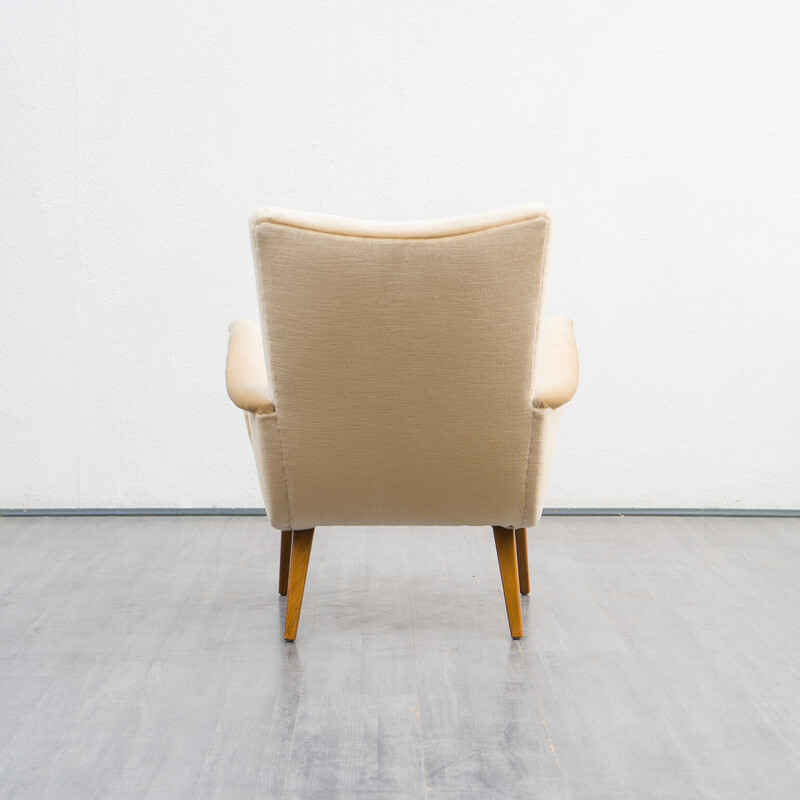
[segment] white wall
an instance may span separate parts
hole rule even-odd
[[[0,507],[257,506],[261,503],[242,417],[226,398],[223,376],[228,320],[257,313],[246,223],[251,210],[267,204],[379,219],[448,216],[535,200],[551,205],[555,219],[548,311],[574,316],[582,363],[580,392],[564,414],[548,506],[800,507],[800,233],[800,5],[794,2],[496,2],[405,0],[401,3],[231,2],[156,3],[19,0],[0,6],[0,261],[3,314],[0,324]]]

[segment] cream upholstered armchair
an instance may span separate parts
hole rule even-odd
[[[541,514],[561,408],[577,389],[578,361],[571,320],[563,316],[541,320],[550,223],[544,207],[529,205],[489,213],[435,221],[403,223],[363,221],[270,208],[257,212],[250,220],[261,324],[239,319],[231,324],[226,371],[228,395],[245,414],[269,522],[282,533],[278,592],[286,596],[285,639],[295,640],[315,526],[325,525],[492,525],[511,635],[522,637],[520,593],[529,592],[526,528],[537,524]]]

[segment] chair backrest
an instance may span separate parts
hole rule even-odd
[[[513,525],[525,517],[526,485],[532,433],[532,379],[547,256],[549,219],[543,206],[524,206],[487,214],[420,223],[379,223],[263,208],[251,218],[251,232],[268,375],[274,400],[279,456],[293,526],[380,524]]]

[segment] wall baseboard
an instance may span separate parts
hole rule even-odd
[[[114,516],[265,516],[265,509],[257,508],[49,508],[34,509],[0,509],[0,517],[91,517]],[[800,509],[743,509],[721,508],[632,508],[611,507],[607,508],[545,508],[542,516],[616,516],[669,517],[766,517],[795,518],[800,517]]]

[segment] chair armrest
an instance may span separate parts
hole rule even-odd
[[[573,321],[566,316],[548,318],[544,326],[535,367],[536,371],[534,382],[533,405],[537,408],[559,408],[571,400],[575,393],[578,385],[579,372],[577,348],[573,332]]]
[[[271,413],[275,411],[275,406],[269,394],[266,367],[260,329],[256,323],[247,319],[236,319],[229,327],[230,334],[227,353],[226,368],[226,382],[228,395],[235,405],[243,410],[259,414]]]

